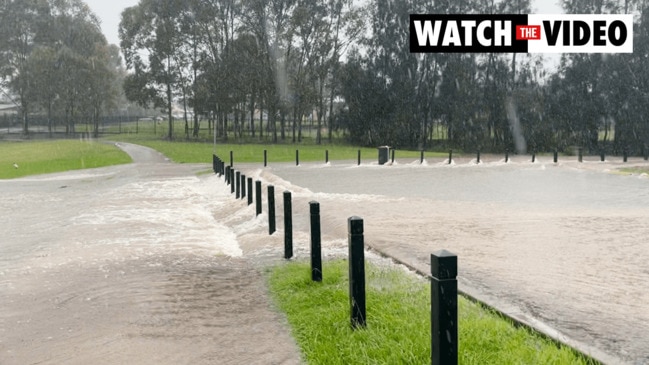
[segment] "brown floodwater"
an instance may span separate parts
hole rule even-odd
[[[204,166],[174,165],[149,149],[123,145],[135,158],[136,163],[122,166],[33,177],[0,182],[0,365],[50,364],[300,364],[300,355],[284,320],[271,303],[258,265],[244,256],[235,231],[214,217],[232,204],[229,189],[213,175],[196,175]]]

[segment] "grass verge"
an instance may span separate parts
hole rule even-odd
[[[32,175],[49,173],[80,169],[101,167],[132,162],[130,157],[115,146],[101,143],[70,140],[51,141],[0,142],[0,179],[9,179]],[[19,168],[13,167],[15,162]]]
[[[270,290],[277,305],[285,313],[292,328],[293,335],[301,349],[307,364],[430,364],[430,286],[426,280],[393,267],[379,267],[368,263],[366,267],[367,329],[353,331],[350,326],[348,288],[348,264],[345,260],[324,262],[324,279],[322,283],[311,282],[309,265],[305,263],[290,263],[272,268],[269,275]],[[498,315],[460,296],[458,303],[459,319],[459,364],[592,364],[568,347],[558,347],[552,342],[523,328],[518,328]]]

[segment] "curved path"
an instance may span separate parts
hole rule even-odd
[[[195,173],[208,165],[175,165],[153,150],[135,145],[118,143],[131,156],[135,163],[120,166],[39,176],[0,182],[0,228],[3,232],[0,247],[0,364],[299,364],[300,356],[281,316],[272,309],[261,276],[250,261],[244,258],[235,233],[215,218],[230,193],[212,174],[199,177]]]

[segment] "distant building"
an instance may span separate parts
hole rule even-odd
[[[9,115],[16,115],[18,112],[19,107],[14,104],[10,104],[0,103],[0,116]]]

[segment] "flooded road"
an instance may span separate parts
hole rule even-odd
[[[550,161],[530,162],[521,160],[506,164],[501,161],[477,165],[467,160],[451,166],[441,161],[421,165],[406,161],[396,166],[337,164],[275,165],[261,172],[262,176],[282,189],[296,190],[303,206],[311,199],[319,200],[323,214],[323,232],[345,238],[346,218],[357,214],[365,219],[366,242],[373,247],[428,273],[430,253],[442,249],[450,250],[459,256],[461,289],[501,309],[519,319],[543,329],[563,341],[575,345],[607,363],[649,364],[649,244],[649,179],[643,176],[622,176],[607,172],[620,164],[589,162],[582,164],[568,162],[555,165]]]
[[[231,199],[228,188],[213,175],[196,175],[197,170],[207,170],[207,165],[199,166],[171,164],[155,151],[130,145],[122,145],[134,158],[137,163],[122,166],[33,177],[0,182],[0,229],[3,233],[0,244],[0,365],[49,364],[300,364],[299,353],[282,319],[272,308],[260,273],[254,263],[244,257],[235,232],[215,217],[215,212],[226,212]]]

